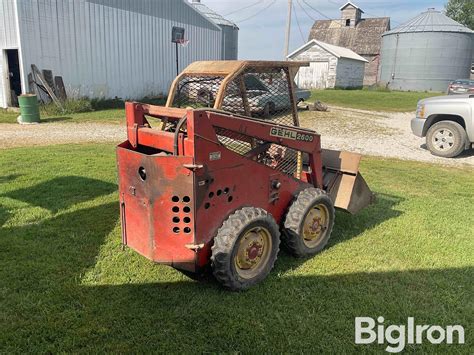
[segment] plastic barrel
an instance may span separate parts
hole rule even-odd
[[[20,108],[21,118],[21,123],[40,123],[40,117],[39,104],[37,99],[37,95],[31,94],[26,94],[18,97],[19,104]]]

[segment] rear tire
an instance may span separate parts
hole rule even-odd
[[[211,259],[214,276],[224,287],[235,291],[244,290],[264,280],[273,267],[279,250],[280,236],[279,228],[272,216],[261,208],[245,207],[230,215],[224,222],[214,239]]]
[[[322,190],[315,188],[307,188],[299,193],[289,209],[285,219],[283,233],[284,235],[283,240],[286,246],[293,255],[297,257],[304,257],[313,256],[325,247],[330,237],[334,223],[335,215],[335,211],[333,203],[329,196]]]
[[[428,130],[426,138],[426,143],[428,148],[433,155],[447,158],[451,158],[456,156],[463,152],[465,148],[466,137],[466,133],[463,127],[456,122],[450,121],[440,121],[430,127]]]

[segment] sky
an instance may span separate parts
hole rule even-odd
[[[201,0],[201,2],[238,25],[240,29],[239,34],[239,59],[281,60],[284,56],[285,29],[287,16],[288,0]],[[290,53],[301,46],[307,41],[310,29],[315,20],[325,19],[324,15],[334,20],[340,17],[340,6],[348,2],[343,0],[293,0],[294,9],[292,19],[290,42]],[[365,12],[362,17],[390,17],[392,29],[429,8],[434,8],[438,10],[444,10],[444,6],[447,0],[353,0],[352,2],[361,8]],[[315,12],[311,7],[321,12]]]

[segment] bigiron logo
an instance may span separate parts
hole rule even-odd
[[[387,352],[394,353],[402,352],[407,344],[421,344],[424,342],[428,342],[432,344],[465,344],[464,329],[462,325],[450,325],[446,326],[432,325],[416,325],[414,317],[408,317],[406,325],[391,325],[385,326],[383,317],[377,317],[378,326],[372,317],[355,317],[355,344],[372,344],[376,342],[379,344],[389,344],[385,349]]]

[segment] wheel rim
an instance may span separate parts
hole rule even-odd
[[[325,237],[327,233],[329,222],[329,212],[327,207],[322,204],[318,204],[311,208],[308,212],[305,218],[303,226],[303,241],[306,246],[310,248],[316,247]]]
[[[432,143],[435,148],[439,151],[446,151],[451,150],[455,142],[453,133],[451,130],[444,128],[436,130],[432,137]]]
[[[242,278],[249,279],[253,278],[262,272],[269,260],[272,247],[272,240],[270,232],[265,227],[254,227],[246,232],[239,241],[238,248],[234,258],[234,263],[236,271]]]

